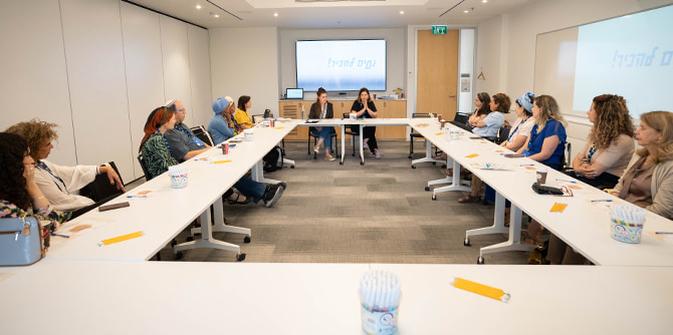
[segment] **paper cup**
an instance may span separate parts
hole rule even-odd
[[[635,207],[631,205],[619,205],[611,207],[611,237],[616,240],[624,243],[635,244],[640,244],[645,218],[645,212],[640,208]]]
[[[356,115],[355,113],[351,113],[350,112],[349,117],[351,120],[355,120],[356,119]]]
[[[173,165],[175,166],[170,166],[168,171],[170,179],[171,187],[175,189],[178,189],[186,187],[188,183],[188,175],[186,167],[179,165]]]

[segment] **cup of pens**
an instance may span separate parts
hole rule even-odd
[[[645,222],[645,211],[641,208],[630,205],[616,205],[611,207],[611,237],[616,240],[624,243],[639,244],[641,241],[642,230]]]
[[[369,335],[391,335],[398,334],[397,322],[398,324],[400,296],[401,294],[399,280],[397,276],[390,272],[378,270],[374,270],[364,274],[361,279],[359,292],[361,305],[361,320],[363,333]]]
[[[175,189],[183,188],[187,186],[188,182],[188,175],[187,168],[182,165],[174,165],[169,167],[168,173],[170,178],[171,187]]]

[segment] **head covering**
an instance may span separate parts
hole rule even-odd
[[[532,113],[533,99],[534,101],[535,95],[533,92],[528,91],[523,94],[523,95],[516,99],[516,102],[529,113]]]
[[[220,97],[216,100],[213,102],[212,107],[213,111],[215,114],[219,114],[226,110],[230,105],[234,103],[233,99],[229,96],[225,96],[224,98]]]

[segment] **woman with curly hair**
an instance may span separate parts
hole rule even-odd
[[[19,135],[7,133],[0,133],[0,171],[0,218],[16,218],[34,216],[40,221],[46,221],[51,223],[54,230],[57,225],[67,220],[68,216],[60,212],[54,210],[36,183],[35,178],[35,162],[30,155],[27,142]],[[45,245],[48,245],[49,231],[45,230],[42,233],[45,240]]]
[[[20,136],[25,139],[30,150],[30,154],[35,162],[35,182],[55,209],[62,211],[76,211],[80,214],[95,205],[93,200],[78,194],[79,190],[88,184],[94,181],[98,174],[106,174],[111,184],[115,185],[118,189],[123,190],[123,185],[117,173],[109,164],[93,165],[61,166],[46,160],[53,147],[52,142],[58,138],[55,128],[56,124],[35,119],[27,122],[21,122],[10,127],[6,131]]]
[[[584,182],[600,189],[613,188],[626,168],[635,150],[634,137],[634,127],[625,100],[622,96],[607,94],[603,94],[593,98],[591,107],[587,114],[589,119],[593,124],[584,149],[576,155],[572,163],[573,171],[568,174]]]

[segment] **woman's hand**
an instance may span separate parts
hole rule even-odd
[[[123,185],[119,176],[116,172],[110,165],[106,163],[99,168],[100,173],[106,173],[111,185],[116,185],[117,189],[125,192]]]

